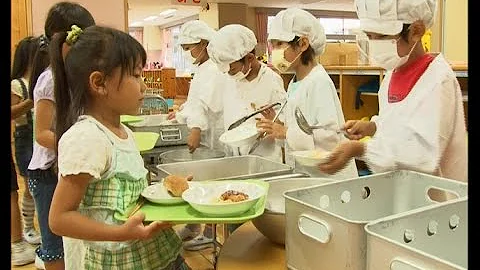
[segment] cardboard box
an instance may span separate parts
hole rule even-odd
[[[359,52],[358,48],[357,43],[335,42],[329,42],[326,46],[325,50],[323,54],[319,56],[319,62],[324,66],[355,66],[359,64]]]

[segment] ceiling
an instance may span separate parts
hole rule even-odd
[[[161,26],[190,17],[198,15],[202,7],[195,6],[175,5],[171,5],[171,0],[128,0],[129,8],[128,15],[129,25],[132,27],[136,26],[155,25]],[[354,9],[353,0],[322,0],[320,1],[314,0],[238,0],[208,0],[208,3],[244,3],[251,7],[285,8],[292,7],[297,7],[306,9],[317,10],[353,11],[356,9]],[[174,15],[167,18],[158,15],[163,11],[168,9],[176,9]],[[145,21],[143,20],[150,16],[159,16],[155,19],[150,21]]]

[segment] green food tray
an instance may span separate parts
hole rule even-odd
[[[186,202],[173,205],[167,205],[157,204],[147,201],[144,204],[139,210],[145,214],[145,222],[160,221],[168,221],[177,224],[198,224],[217,223],[221,224],[232,223],[242,223],[255,218],[263,214],[265,207],[266,199],[266,195],[263,195],[251,209],[241,215],[232,217],[213,217],[207,216],[197,211]],[[218,181],[233,182],[243,181],[257,184],[265,188],[266,190],[265,194],[268,194],[269,183],[262,180],[251,179],[247,180],[220,180]],[[122,221],[126,221],[127,217],[116,212],[115,218]],[[217,181],[207,181],[210,182],[219,182]]]
[[[143,118],[139,116],[129,115],[121,115],[120,118],[120,122],[125,123],[129,123],[142,121],[143,119]]]

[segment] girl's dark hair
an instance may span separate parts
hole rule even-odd
[[[31,74],[30,74],[28,91],[29,93],[29,97],[33,100],[34,93],[33,92],[35,86],[39,76],[49,65],[48,45],[48,41],[47,36],[43,35],[36,39],[37,49],[32,59]]]
[[[92,26],[83,30],[74,44],[69,47],[68,51],[62,55],[63,50],[67,33],[62,33],[55,36],[50,46],[51,64],[54,76],[54,81],[56,112],[57,116],[61,116],[56,118],[56,136],[57,144],[63,133],[75,123],[80,115],[84,114],[90,98],[89,93],[90,91],[89,78],[92,72],[97,71],[101,72],[106,77],[111,76],[116,68],[120,68],[121,76],[121,81],[124,74],[132,75],[138,64],[145,66],[146,62],[146,52],[140,43],[134,38],[127,33],[112,28],[96,26]]]
[[[33,100],[33,90],[40,75],[48,66],[50,62],[48,51],[48,44],[55,33],[64,32],[69,31],[72,25],[77,25],[82,29],[95,24],[94,18],[89,11],[79,4],[74,2],[59,2],[52,6],[48,12],[44,27],[45,34],[43,42],[43,46],[34,57],[32,68],[32,74],[30,78],[29,90],[29,94]]]
[[[313,48],[312,48],[310,44],[306,51],[302,52],[302,55],[300,56],[301,60],[301,63],[304,65],[308,65],[310,62],[315,60],[315,52]],[[298,37],[297,35],[292,41],[288,42],[293,48],[298,47],[298,42],[300,39],[299,35]]]
[[[407,42],[408,42],[408,38],[409,28],[411,24],[403,24],[402,30],[399,35],[401,36],[401,38]]]
[[[29,36],[24,38],[17,44],[14,55],[12,68],[11,73],[11,80],[22,78],[26,73],[29,67],[31,67],[35,54],[38,48],[38,44],[37,39],[32,36]]]
[[[60,2],[51,7],[47,16],[44,27],[45,34],[50,41],[53,35],[58,32],[64,32],[70,30],[70,27],[74,24],[78,26],[82,29],[95,24],[94,18],[89,11],[79,4],[74,2]]]

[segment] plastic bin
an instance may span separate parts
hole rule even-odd
[[[430,195],[436,190],[447,190],[451,192],[457,197],[467,197],[467,184],[460,182],[421,173],[400,170],[392,172],[382,173],[335,182],[322,185],[287,191],[284,195],[286,200],[286,257],[288,269],[309,270],[327,269],[338,270],[344,269],[359,270],[366,270],[367,237],[364,226],[368,223],[377,219],[440,203],[431,199]]]
[[[381,269],[402,270],[454,270],[463,270],[468,269],[468,214],[467,209],[468,199],[463,198],[422,209],[418,209],[405,213],[385,218],[369,223],[364,227],[367,234],[367,269],[372,270]]]

